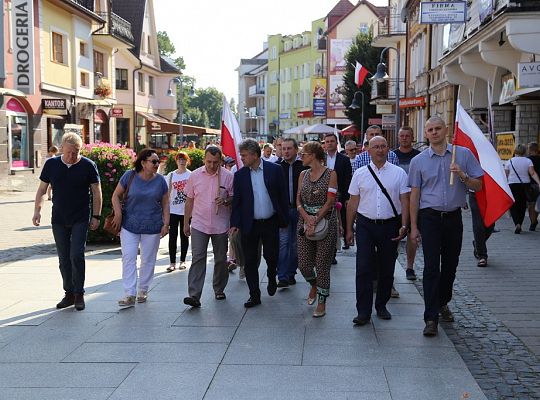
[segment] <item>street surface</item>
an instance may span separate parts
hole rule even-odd
[[[455,311],[456,323],[440,325],[438,338],[424,338],[421,334],[423,305],[420,280],[414,284],[406,281],[401,265],[396,265],[396,286],[402,297],[390,301],[391,322],[373,318],[371,325],[354,328],[351,321],[354,316],[354,249],[338,254],[339,264],[332,269],[331,293],[325,318],[311,318],[312,307],[306,305],[307,285],[299,275],[296,287],[280,290],[272,299],[265,294],[266,283],[262,282],[263,304],[253,309],[245,310],[242,303],[247,299],[247,286],[235,273],[231,274],[225,302],[214,301],[209,267],[201,309],[192,310],[180,302],[187,292],[187,271],[165,274],[168,263],[166,238],[161,243],[153,288],[150,292],[148,303],[120,312],[115,303],[122,296],[120,251],[116,248],[90,246],[87,259],[87,309],[81,313],[69,309],[58,311],[53,307],[63,294],[50,228],[50,202],[45,203],[41,228],[31,227],[35,184],[31,181],[26,192],[0,192],[0,211],[4,222],[0,238],[0,396],[7,399],[145,399],[151,397],[161,399],[327,399],[540,399],[540,298],[535,290],[540,285],[540,232],[514,234],[509,218],[505,217],[496,225],[500,231],[489,240],[489,268],[479,269],[472,254],[472,235],[468,211],[464,212],[465,231],[462,255],[451,308]],[[419,251],[417,267],[420,273],[421,255]]]

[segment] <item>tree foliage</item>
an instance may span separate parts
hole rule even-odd
[[[368,34],[360,33],[358,34],[346,55],[347,67],[344,77],[344,81],[346,90],[344,103],[347,107],[352,103],[355,93],[360,90],[364,95],[365,102],[364,107],[364,129],[368,128],[368,119],[376,117],[376,107],[369,104],[371,97],[371,82],[367,77],[359,90],[354,81],[354,74],[356,61],[360,62],[370,73],[368,77],[375,73],[382,49],[371,46],[372,38],[372,32]],[[351,110],[347,108],[344,114],[360,129],[362,125],[362,114],[361,109]],[[357,101],[362,102],[362,97],[358,94]]]
[[[196,96],[189,99],[189,108],[197,108],[208,115],[209,122],[209,128],[219,129],[221,126],[221,121],[223,101],[223,93],[219,92],[216,88],[210,87],[211,88],[197,89],[196,92]]]
[[[166,31],[158,31],[157,36],[159,52],[161,56],[165,56],[171,58],[174,62],[177,68],[181,70],[185,70],[185,63],[183,57],[180,56],[175,58],[174,57],[176,50],[174,45],[170,39]]]

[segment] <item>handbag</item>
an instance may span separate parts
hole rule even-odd
[[[314,228],[314,231],[312,235],[308,235],[306,233],[305,237],[309,240],[314,241],[319,241],[325,239],[328,234],[329,227],[330,223],[329,224],[329,219],[323,218],[318,221]],[[304,225],[304,232],[308,232],[307,231],[308,226],[305,222]],[[330,216],[330,220],[332,218],[335,208],[336,207],[332,207],[332,212]]]
[[[118,236],[120,231],[121,227],[115,228],[113,225],[113,221],[115,216],[114,207],[110,213],[106,216],[104,221],[103,230],[109,233],[114,236]],[[123,198],[122,202],[122,206],[126,202],[130,186],[136,174],[137,173],[133,170],[128,182]]]

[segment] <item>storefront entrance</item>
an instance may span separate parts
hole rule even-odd
[[[8,132],[9,164],[11,170],[30,168],[30,151],[28,119],[28,116],[23,106],[17,100],[12,98],[6,104],[8,123]]]

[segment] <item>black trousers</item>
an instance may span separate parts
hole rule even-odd
[[[170,263],[176,263],[177,240],[178,236],[178,231],[180,231],[181,250],[180,259],[181,263],[186,260],[187,253],[189,245],[189,238],[185,235],[183,231],[184,219],[184,215],[179,215],[170,213],[169,234],[169,240],[168,244],[169,250]]]
[[[385,306],[390,298],[399,241],[390,240],[398,235],[401,222],[398,218],[383,224],[376,224],[357,213],[356,226],[357,255],[356,260],[356,306],[359,316],[368,318],[371,314],[373,301],[373,282],[375,271],[374,266],[378,263],[378,283],[375,304],[375,308],[379,309]]]
[[[510,212],[514,225],[521,225],[524,219],[527,206],[527,201],[526,190],[530,183],[514,183],[509,185],[512,193],[514,197],[515,201],[511,207]]]
[[[241,232],[241,241],[245,259],[245,274],[251,297],[258,300],[262,294],[259,288],[258,256],[259,242],[262,242],[262,253],[267,265],[267,275],[268,279],[275,279],[277,274],[277,268],[279,253],[279,225],[277,216],[276,215],[266,220],[254,220],[250,232]]]
[[[452,297],[452,292],[462,244],[463,226],[460,208],[450,213],[442,213],[428,208],[419,211],[419,229],[421,234],[424,260],[423,284],[425,308],[424,321],[438,321],[439,308],[449,303]]]
[[[495,224],[493,224],[488,227],[485,226],[482,218],[480,212],[478,204],[475,193],[469,191],[469,203],[471,211],[472,220],[473,232],[475,243],[476,250],[479,257],[487,259],[488,256],[486,243],[489,238],[494,230]]]

